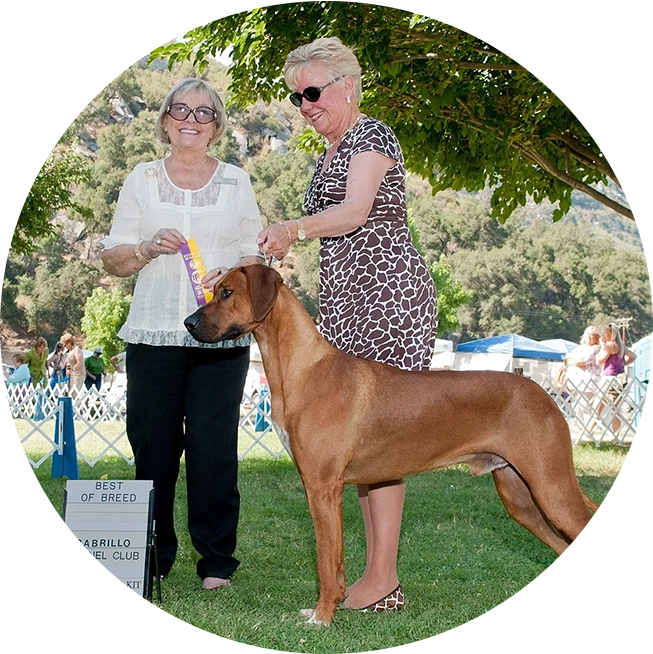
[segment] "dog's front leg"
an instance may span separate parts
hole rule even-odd
[[[345,597],[345,574],[343,556],[343,540],[342,505],[344,486],[342,479],[328,481],[323,478],[303,479],[315,530],[317,554],[317,563],[320,592],[319,599],[315,608],[301,612],[308,617],[307,623],[330,626],[338,603]]]

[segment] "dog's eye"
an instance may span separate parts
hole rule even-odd
[[[220,292],[220,298],[223,300],[227,299],[233,292],[234,291],[226,288],[222,288]]]

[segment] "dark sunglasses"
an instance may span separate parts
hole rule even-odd
[[[320,87],[307,87],[302,93],[296,92],[290,94],[289,99],[294,106],[300,107],[304,98],[310,102],[317,102],[319,99],[323,90],[343,78],[340,76],[332,81]]]
[[[185,121],[191,113],[195,116],[196,121],[201,124],[207,124],[212,122],[217,119],[217,114],[211,107],[202,106],[192,109],[183,103],[176,103],[170,105],[167,109],[167,113],[174,119],[178,121]]]

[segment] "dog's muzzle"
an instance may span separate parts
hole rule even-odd
[[[185,319],[184,324],[185,328],[192,334],[196,331],[199,325],[200,319],[198,315],[195,313],[189,316]]]

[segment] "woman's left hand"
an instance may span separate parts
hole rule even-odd
[[[223,266],[218,268],[208,271],[206,275],[202,278],[202,285],[206,288],[212,291],[217,283],[221,278],[229,269]]]
[[[259,235],[257,241],[261,253],[266,257],[273,256],[279,260],[283,259],[287,254],[291,245],[291,237],[287,228],[282,223],[278,223],[265,228]]]

